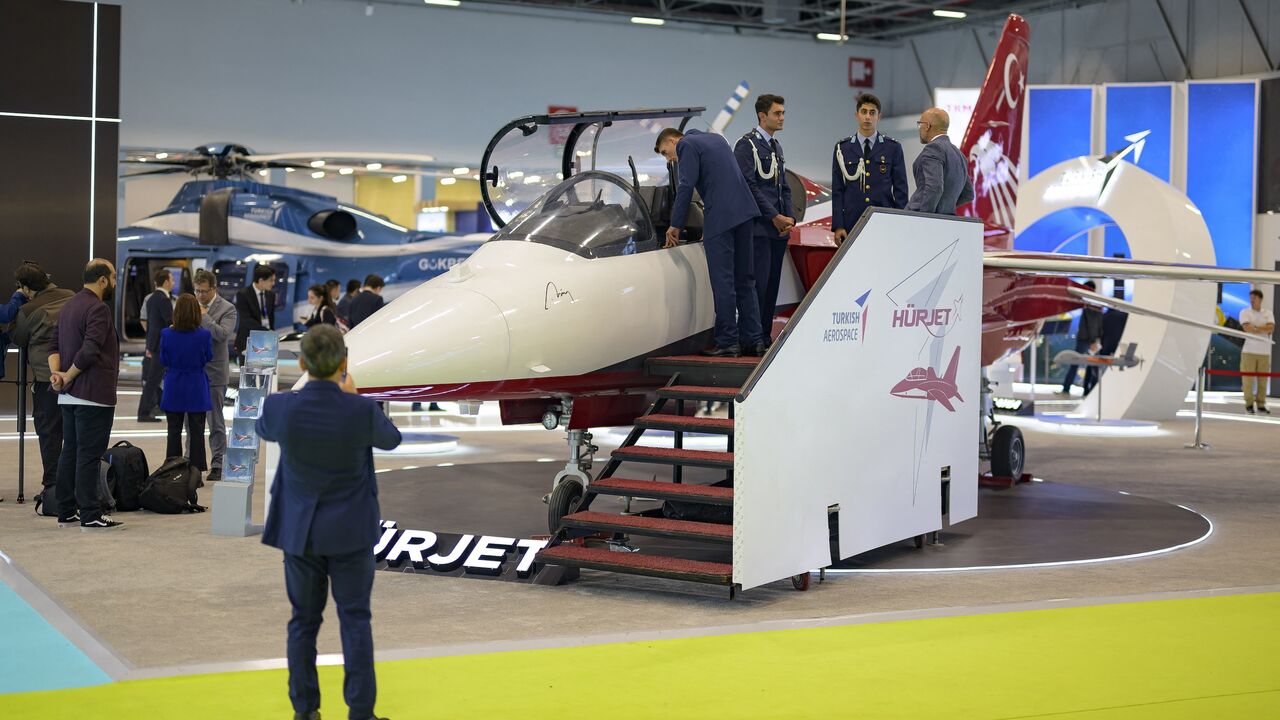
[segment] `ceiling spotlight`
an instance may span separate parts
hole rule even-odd
[[[310,173],[313,179],[321,179],[325,177],[326,173],[323,171],[318,171]]]
[[[374,162],[366,164],[366,169],[372,171],[382,170],[383,164],[378,162]]]
[[[258,175],[261,177],[267,177],[269,174],[269,170],[265,169],[263,169],[258,171]]]
[[[324,160],[316,160],[310,162],[310,166],[314,168],[322,168],[326,164]]]
[[[847,35],[842,36],[834,33],[817,33],[815,36],[818,41],[826,41],[839,42],[843,40],[849,40]]]
[[[461,5],[460,0],[423,0],[425,4],[448,7],[457,7]]]
[[[456,183],[457,179],[453,177],[444,177],[439,180],[441,185],[452,185]]]
[[[354,169],[349,167],[344,167],[339,170],[339,175],[350,175],[354,173]]]
[[[660,18],[640,17],[633,17],[629,20],[635,24],[655,26],[661,26],[665,24],[665,20]]]
[[[465,167],[457,167],[452,170],[454,175],[466,175],[471,172],[469,168]]]
[[[935,9],[932,14],[936,17],[954,19],[962,19],[967,17],[967,13],[963,11],[940,9]]]
[[[148,161],[148,158],[144,157],[139,157],[138,160],[138,162],[142,162],[144,163]]]
[[[392,183],[403,183],[408,179],[408,175],[401,175],[396,175],[392,177]]]
[[[284,169],[287,173],[291,173],[295,172],[295,168],[292,167],[288,167]]]
[[[156,159],[162,160],[168,158],[169,154],[166,152],[161,152],[156,154]]]
[[[366,3],[365,14],[368,18],[369,17],[373,16],[374,12],[374,7],[372,3]]]

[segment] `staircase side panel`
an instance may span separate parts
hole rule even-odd
[[[734,580],[746,589],[826,565],[832,561],[942,528],[940,472],[950,467],[951,523],[974,517],[977,503],[980,346],[982,309],[982,225],[971,221],[895,211],[875,211],[867,214],[778,340],[737,403],[735,437]],[[830,557],[827,512],[831,505],[840,505],[839,558]],[[947,370],[954,356],[957,370],[948,377]]]

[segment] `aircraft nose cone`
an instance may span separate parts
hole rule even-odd
[[[395,396],[427,396],[444,386],[501,381],[506,375],[510,345],[508,327],[500,308],[485,295],[469,290],[423,285],[399,297],[347,334],[349,368],[362,392]]]

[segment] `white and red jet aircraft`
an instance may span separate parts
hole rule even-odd
[[[482,163],[483,201],[500,230],[463,263],[399,297],[347,335],[351,369],[365,394],[385,400],[498,400],[504,423],[544,422],[551,429],[562,423],[570,432],[571,462],[555,481],[571,475],[588,482],[591,450],[587,427],[630,424],[647,404],[646,395],[661,383],[643,372],[646,358],[695,352],[710,344],[713,309],[697,212],[689,221],[684,244],[663,250],[660,239],[667,227],[671,194],[669,169],[653,151],[653,137],[663,123],[685,127],[702,107],[528,116],[509,123],[488,143]],[[976,200],[960,211],[986,223],[982,365],[987,365],[1030,341],[1044,319],[1081,307],[1081,289],[1069,277],[1154,278],[1277,283],[1280,273],[1011,251],[1011,221],[1016,185],[1030,31],[1024,19],[1010,15],[961,147],[973,164]],[[824,187],[788,172],[803,223],[793,231],[779,301],[780,315],[789,314],[837,250],[829,230],[830,206]]]

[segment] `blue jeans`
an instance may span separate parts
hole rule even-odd
[[[736,345],[752,345],[762,341],[760,303],[755,284],[753,234],[755,218],[736,226],[725,232],[704,238],[704,243],[715,312],[714,341],[719,348]]]
[[[82,523],[92,522],[102,516],[98,489],[101,458],[106,451],[116,408],[65,404],[60,407],[62,414],[63,444],[58,463],[56,490],[59,518],[73,517],[78,506]]]
[[[289,694],[295,712],[304,713],[319,709],[321,700],[316,667],[316,641],[328,595],[330,578],[338,616],[344,659],[344,697],[352,720],[373,718],[376,695],[370,603],[375,564],[372,547],[352,553],[328,556],[312,554],[309,549],[304,555],[284,554],[286,588],[293,610],[288,627],[287,654],[289,673]]]

